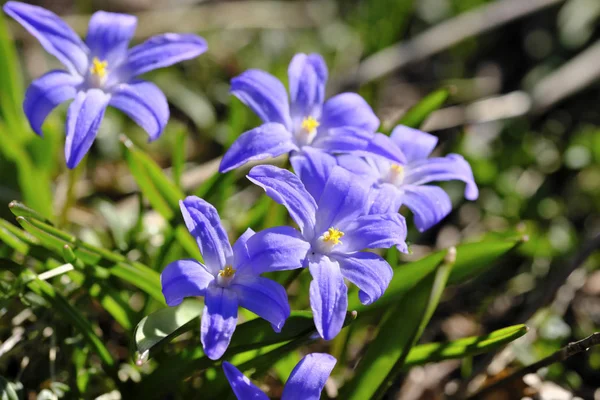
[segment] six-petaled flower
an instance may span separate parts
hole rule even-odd
[[[204,39],[196,35],[168,33],[152,37],[143,43],[128,50],[128,45],[134,34],[137,22],[136,16],[98,11],[92,15],[85,43],[77,35],[61,18],[44,8],[19,2],[9,1],[4,6],[4,11],[12,17],[37,38],[43,47],[65,65],[68,71],[54,70],[33,81],[27,90],[23,107],[32,129],[42,136],[42,124],[50,112],[58,105],[68,100],[74,99],[69,107],[66,124],[65,158],[68,168],[75,168],[89,150],[95,138],[108,105],[118,108],[128,115],[148,133],[151,141],[157,139],[161,134],[169,118],[168,103],[162,91],[152,83],[136,79],[138,75],[196,57],[208,49]]]
[[[459,154],[450,154],[444,157],[429,157],[438,142],[437,137],[419,130],[400,125],[392,131],[391,139],[403,151],[407,162],[402,164],[388,161],[381,158],[361,158],[344,155],[338,157],[338,163],[361,179],[372,183],[375,210],[381,212],[386,208],[390,211],[398,211],[401,205],[405,205],[413,212],[415,224],[419,231],[425,231],[439,222],[451,212],[452,206],[450,198],[442,188],[427,183],[438,181],[459,180],[466,182],[465,199],[474,200],[478,198],[478,189],[469,163]]]
[[[299,225],[299,230],[288,226],[269,228],[258,233],[247,241],[250,262],[258,268],[270,268],[274,270],[284,270],[308,267],[313,278],[310,287],[310,299],[315,324],[320,335],[328,340],[336,336],[342,328],[347,309],[347,288],[344,277],[359,287],[359,298],[363,304],[370,304],[379,298],[385,291],[392,277],[392,268],[381,256],[363,249],[388,248],[394,246],[405,253],[406,224],[403,217],[396,213],[368,214],[370,206],[370,190],[363,183],[341,167],[333,168],[318,197],[310,193],[297,176],[290,172],[270,165],[264,165],[251,168],[248,178],[266,191],[267,195],[287,208],[292,218]]]
[[[220,166],[220,172],[226,172],[249,162],[278,156],[290,152],[297,153],[308,147],[316,148],[331,153],[342,153],[379,156],[400,162],[404,161],[401,151],[385,135],[375,132],[379,125],[379,121],[366,101],[356,93],[342,93],[325,101],[325,86],[328,75],[327,67],[319,54],[298,54],[292,59],[288,70],[290,99],[281,81],[268,73],[260,70],[248,70],[231,81],[231,92],[256,113],[265,124],[242,134],[225,154]]]
[[[319,400],[323,389],[327,380],[337,361],[333,356],[321,353],[313,353],[305,356],[301,360],[292,371],[289,378],[285,384],[281,398],[283,400]],[[257,387],[233,365],[227,362],[223,362],[223,369],[232,389],[238,400],[267,400],[270,398]]]
[[[290,313],[287,295],[283,287],[270,279],[261,277],[248,261],[247,242],[255,233],[249,228],[232,247],[215,208],[205,201],[197,197],[190,196],[180,203],[182,213],[186,226],[197,242],[205,263],[189,259],[176,261],[168,265],[161,274],[162,289],[168,306],[175,306],[181,303],[184,297],[201,296],[205,297],[205,306],[201,322],[201,339],[206,355],[212,359],[219,359],[226,350],[237,324],[238,306],[248,309],[271,323],[274,330],[279,332]]]

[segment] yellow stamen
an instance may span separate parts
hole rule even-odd
[[[334,245],[340,244],[342,243],[340,239],[344,236],[343,232],[335,228],[331,227],[328,231],[323,234],[323,240],[326,242],[330,242]]]
[[[230,278],[234,276],[235,274],[235,268],[234,270],[231,266],[227,265],[224,269],[219,271],[218,275],[221,277],[226,278]]]
[[[94,57],[92,61],[92,65],[90,69],[91,74],[96,75],[100,78],[104,78],[107,72],[108,62],[99,60],[97,57]]]
[[[403,173],[404,169],[405,168],[401,165],[397,164],[392,164],[390,168],[391,168],[394,173],[399,174]]]
[[[311,133],[313,132],[319,127],[320,123],[314,118],[309,116],[304,118],[301,124],[301,128],[307,133]]]

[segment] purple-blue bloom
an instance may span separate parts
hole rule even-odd
[[[328,354],[320,353],[313,353],[305,356],[294,368],[285,384],[281,400],[319,400],[325,384],[337,361],[334,357]],[[228,362],[223,362],[223,369],[232,389],[238,400],[267,400],[270,398],[264,393],[234,366]]]
[[[361,250],[397,246],[399,250],[406,251],[406,226],[404,218],[397,213],[366,214],[371,207],[369,187],[349,172],[337,166],[332,169],[316,201],[298,177],[289,171],[268,165],[253,167],[248,176],[251,181],[264,189],[267,195],[286,207],[292,218],[297,223],[299,230],[288,226],[271,228],[258,233],[248,240],[249,262],[257,269],[284,270],[308,267],[313,278],[310,287],[310,300],[316,326],[320,336],[330,341],[341,330],[347,309],[347,289],[344,278],[360,287],[359,298],[363,304],[370,304],[379,298],[385,291],[392,277],[392,270],[389,264],[379,255]]]
[[[337,158],[339,165],[352,172],[362,179],[371,183],[374,197],[372,212],[397,212],[401,205],[405,205],[413,212],[415,224],[419,231],[424,231],[436,224],[449,214],[452,209],[451,200],[444,190],[436,186],[428,185],[428,183],[437,181],[460,180],[466,183],[464,195],[470,201],[478,198],[478,189],[470,165],[463,157],[457,154],[450,154],[444,157],[428,158],[438,142],[437,137],[413,128],[399,125],[392,132],[391,139],[402,151],[406,158],[406,163],[395,163],[379,158],[362,158],[343,155]]]
[[[290,313],[286,290],[279,284],[269,279],[260,277],[260,273],[251,268],[247,247],[247,241],[256,234],[249,228],[236,242],[232,249],[215,207],[193,195],[180,202],[180,207],[186,226],[196,241],[204,260],[204,264],[192,259],[179,260],[168,265],[161,274],[162,291],[168,306],[179,305],[185,297],[200,296],[205,297],[205,305],[201,320],[201,339],[205,354],[212,359],[219,359],[226,350],[237,324],[238,306],[245,308],[270,322],[275,331],[279,333]]]
[[[9,0],[4,6],[3,10],[38,39],[43,48],[64,64],[68,71],[54,70],[33,81],[27,90],[23,107],[31,127],[38,135],[42,135],[41,127],[48,114],[57,106],[65,101],[74,99],[68,110],[66,132],[65,158],[68,168],[76,167],[92,145],[108,105],[118,108],[129,116],[149,134],[151,140],[158,139],[169,119],[168,103],[162,91],[152,83],[137,79],[138,75],[196,57],[208,49],[204,39],[196,35],[168,33],[152,37],[143,43],[127,50],[136,28],[137,20],[136,16],[98,11],[91,16],[85,44],[66,23],[55,14],[41,7]]]
[[[342,93],[325,101],[325,87],[328,76],[327,68],[322,57],[317,54],[296,54],[288,67],[289,87],[289,99],[285,88],[279,80],[267,72],[252,69],[231,80],[231,93],[237,97],[261,118],[264,124],[241,135],[233,144],[224,156],[220,166],[220,172],[226,172],[249,162],[274,157],[291,152],[298,152],[307,147],[317,148],[330,153],[349,153],[359,155],[377,155],[399,162],[404,162],[401,152],[385,135],[376,132],[380,122],[371,108],[362,97],[355,93]]]

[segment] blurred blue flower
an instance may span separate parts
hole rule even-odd
[[[271,323],[274,330],[279,333],[290,313],[286,290],[279,284],[269,279],[260,277],[248,261],[247,241],[255,234],[250,228],[236,241],[232,249],[215,207],[193,195],[180,202],[181,211],[187,228],[196,240],[204,260],[204,264],[192,259],[179,260],[168,265],[161,274],[162,291],[168,306],[180,305],[184,297],[205,296],[205,306],[201,321],[201,339],[205,354],[212,359],[219,359],[226,350],[237,324],[238,306],[248,309]]]
[[[413,212],[415,224],[419,231],[424,231],[436,224],[449,214],[452,209],[451,200],[444,190],[436,186],[427,185],[427,183],[438,181],[459,180],[466,182],[464,196],[469,200],[478,199],[478,189],[469,163],[459,154],[450,154],[444,157],[428,158],[438,142],[437,137],[415,129],[400,125],[392,131],[391,139],[402,151],[406,158],[406,163],[395,163],[379,158],[362,158],[343,155],[337,158],[338,164],[355,174],[359,178],[372,184],[372,212],[397,212],[401,205],[405,205]],[[304,161],[303,169],[311,169],[307,166]]]
[[[41,7],[13,1],[9,1],[3,6],[3,10],[37,38],[46,51],[58,58],[66,67],[68,71],[54,70],[33,81],[27,90],[23,107],[32,129],[38,134],[42,135],[41,127],[48,114],[62,102],[74,99],[68,110],[66,132],[65,158],[69,168],[74,168],[87,153],[93,142],[108,105],[118,108],[128,115],[148,133],[151,141],[157,139],[161,134],[169,118],[169,110],[167,100],[159,88],[151,83],[136,79],[138,75],[196,57],[208,49],[204,39],[196,35],[168,33],[152,37],[145,42],[128,50],[128,46],[136,28],[137,20],[135,16],[98,11],[91,16],[85,44],[66,23],[53,13]]]
[[[321,191],[320,198],[316,201],[297,176],[290,172],[270,165],[253,167],[248,176],[251,181],[264,189],[267,195],[287,208],[293,220],[297,223],[299,230],[288,226],[270,228],[258,233],[247,241],[248,261],[256,271],[294,269],[308,266],[313,279],[310,286],[310,299],[316,327],[321,337],[329,340],[336,336],[342,328],[347,308],[347,289],[344,278],[359,286],[359,299],[364,304],[371,304],[384,293],[392,277],[392,269],[384,259],[375,253],[362,251],[366,249],[387,248],[395,246],[401,251],[406,251],[406,225],[403,217],[396,212],[384,214],[366,214],[370,206],[370,189],[352,174],[340,167],[333,168]]]
[[[328,354],[320,353],[313,353],[307,355],[300,360],[291,373],[282,393],[281,400],[319,400],[325,384],[337,361],[334,357]],[[268,400],[269,398],[233,365],[228,362],[223,362],[223,369],[232,389],[238,400]]]
[[[350,153],[360,155],[378,155],[400,162],[404,161],[400,150],[384,135],[374,133],[380,124],[371,107],[357,93],[343,93],[324,101],[328,72],[323,58],[317,54],[297,54],[292,60],[288,69],[290,100],[284,86],[278,79],[266,72],[259,70],[248,70],[231,81],[231,93],[237,97],[260,117],[264,124],[241,135],[233,144],[224,156],[220,166],[220,172],[226,172],[249,162],[277,156],[290,152],[297,152],[307,147],[314,147],[330,153]]]

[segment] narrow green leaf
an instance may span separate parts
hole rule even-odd
[[[184,167],[186,159],[186,141],[188,133],[186,128],[183,124],[175,133],[175,141],[173,151],[173,161],[172,161],[173,179],[175,184],[181,191],[181,178],[183,174]]]
[[[448,98],[450,94],[450,90],[447,88],[441,88],[431,93],[426,96],[414,106],[407,111],[394,126],[399,124],[414,128],[419,128],[431,113],[441,108]]]
[[[4,243],[18,252],[22,254],[27,254],[29,251],[29,245],[25,242],[21,240],[16,236],[8,229],[0,224],[0,241]]]
[[[414,346],[408,355],[404,364],[404,368],[406,368],[431,362],[435,362],[450,359],[462,358],[492,351],[513,341],[526,334],[528,330],[527,326],[521,324],[508,327],[495,331],[483,336],[462,338],[452,342],[434,343],[430,343]]]
[[[276,334],[268,322],[259,318],[246,322],[238,326],[233,336],[228,349],[222,359],[228,359],[240,353],[287,342],[313,335],[316,331],[311,311],[292,311],[291,315],[287,320],[281,332]],[[217,363],[204,355],[201,346],[184,350],[175,356],[161,363],[161,367],[152,372],[140,385],[140,398],[157,398],[168,389],[164,382],[180,382],[182,378],[212,366]],[[351,323],[357,316],[353,313],[347,313],[345,325]]]
[[[115,362],[101,339],[96,335],[92,326],[84,316],[74,307],[59,293],[55,290],[53,286],[46,282],[38,279],[34,273],[26,270],[22,274],[24,279],[28,280],[27,287],[36,294],[42,297],[52,305],[53,310],[59,313],[81,333],[92,349],[100,358],[105,366],[110,370],[115,366]]]
[[[389,384],[401,370],[404,361],[412,346],[418,339],[433,313],[441,297],[455,260],[455,251],[452,247],[438,263],[437,268],[406,293],[398,303],[386,312],[377,336],[368,346],[365,354],[358,366],[354,378],[345,386],[342,398],[347,399],[372,399],[379,398],[385,393]]]
[[[161,309],[145,317],[138,323],[134,334],[137,351],[141,360],[147,359],[150,351],[160,344],[170,341],[184,331],[187,324],[201,315],[204,305],[201,301],[194,299],[186,299],[178,307],[170,307]]]
[[[143,168],[144,172],[143,177],[134,175],[139,185],[141,180],[145,180],[144,187],[151,187],[155,189],[151,191],[153,197],[159,197],[161,202],[168,206],[173,214],[173,210],[179,209],[179,201],[185,197],[184,193],[171,181],[167,178],[163,170],[146,154],[134,146],[132,142],[128,140],[124,140],[124,145],[126,153],[126,157],[129,167],[136,170]],[[172,217],[168,217],[164,215],[169,221]],[[149,198],[152,204],[153,199]]]
[[[21,216],[23,217],[36,219],[49,225],[52,225],[51,221],[50,221],[33,209],[28,207],[20,202],[15,200],[15,201],[10,202],[8,206],[11,212],[17,217]]]
[[[7,25],[5,15],[0,15],[0,91],[3,95],[0,98],[0,107],[2,111],[2,116],[11,126],[16,128],[20,123],[23,128],[24,126],[22,115],[22,101],[24,96],[23,83],[23,78],[20,72],[21,71],[14,40],[11,35]]]
[[[61,257],[65,255],[65,245],[69,246],[75,256],[85,264],[95,266],[103,259],[108,266],[107,271],[111,274],[122,279],[144,291],[164,305],[164,299],[161,289],[159,273],[140,263],[130,262],[122,255],[88,244],[65,232],[32,218],[17,217],[17,221],[22,225],[25,230],[40,240],[41,244]],[[100,268],[96,267],[94,271],[99,272]]]
[[[449,279],[449,284],[459,284],[487,270],[501,257],[523,242],[522,236],[515,236],[511,238],[499,240],[488,240],[460,245],[456,247],[456,261]],[[356,310],[360,313],[365,312],[373,312],[399,300],[409,289],[413,287],[435,269],[443,259],[446,251],[440,251],[429,255],[417,261],[400,265],[394,269],[394,275],[384,295],[374,303],[368,306],[362,306],[356,294],[349,296],[349,310]]]

